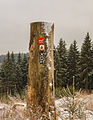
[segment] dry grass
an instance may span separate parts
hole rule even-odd
[[[93,111],[93,91],[92,93],[88,93],[84,91],[85,92],[82,92],[78,99],[83,99],[86,104],[85,106],[86,110],[90,110]]]
[[[15,99],[17,98],[13,97],[8,96],[8,101],[4,100],[4,102],[0,102],[0,120],[26,120],[27,119],[26,112],[26,104],[24,103],[25,102],[20,99]],[[6,103],[8,104],[5,104]]]
[[[81,117],[81,112],[82,113],[84,114],[82,114],[84,117],[82,119],[83,119],[86,120],[84,119],[89,120],[93,120],[93,93],[91,93],[91,94],[84,91],[82,92],[77,92],[77,96],[75,97],[74,102],[74,107],[75,105],[77,109],[79,106],[80,109],[78,110],[80,110],[77,115],[79,115],[79,113]],[[63,97],[60,99],[56,100],[56,104],[57,116],[61,118],[60,120],[62,119],[63,120],[69,120],[69,112],[67,111],[68,109],[67,105],[71,104],[72,103],[73,103],[72,101],[71,103],[71,99],[69,96],[69,101],[66,96],[64,97]],[[80,119],[82,118],[78,119],[80,120],[82,120]],[[82,110],[81,108],[82,106]],[[73,120],[75,120],[74,118]],[[73,104],[72,105],[73,107]]]
[[[12,97],[9,96],[8,99],[8,101],[3,100],[5,101],[0,101],[0,120],[28,120],[26,119],[31,120],[27,117],[26,106],[26,100],[16,99],[18,98]],[[78,100],[83,99],[84,101],[85,102],[86,102],[85,108],[86,110],[90,110],[93,111],[93,93],[90,94],[85,92],[82,92],[78,98]]]

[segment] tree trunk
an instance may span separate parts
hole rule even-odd
[[[29,67],[28,84],[28,89],[27,106],[29,111],[29,115],[31,119],[32,120],[55,120],[55,114],[54,93],[55,93],[54,88],[54,60],[53,56],[54,42],[53,44],[54,36],[54,24],[49,23],[45,22],[33,22],[35,23],[31,23],[30,28],[30,36],[29,53]]]

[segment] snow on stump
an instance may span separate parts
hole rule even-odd
[[[53,44],[54,36],[54,24],[45,22],[35,22],[30,24],[30,36],[29,53],[29,67],[28,84],[28,92],[27,103],[28,113],[31,119],[32,120],[55,120],[55,114],[54,93],[54,60],[53,56],[54,42]]]

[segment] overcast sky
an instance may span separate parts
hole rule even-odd
[[[45,21],[54,22],[55,26],[55,44],[58,44],[59,40],[61,37],[66,41],[67,45],[67,48],[75,39],[77,42],[80,49],[80,47],[84,39],[87,32],[90,32],[91,39],[93,39],[93,0],[0,0],[0,54],[6,54],[8,50],[10,51],[14,51],[15,53],[22,52],[27,52],[29,47],[29,39],[30,41],[29,34],[29,24],[34,21]]]

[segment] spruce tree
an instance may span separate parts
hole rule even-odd
[[[28,72],[28,60],[26,55],[25,53],[22,61],[21,69],[22,71],[22,81],[23,79],[22,85],[24,89],[27,84]]]
[[[93,43],[92,46],[92,58],[91,56],[92,60],[91,69],[92,69],[89,75],[90,79],[89,86],[90,84],[90,90],[93,90]]]
[[[14,60],[15,62],[14,57],[13,51],[11,55],[10,54],[8,51],[7,57],[2,64],[1,69],[2,84],[4,93],[12,95],[14,95],[15,88],[16,82],[16,72],[15,74],[16,68]]]
[[[3,96],[4,94],[7,95],[7,83],[8,85],[7,81],[8,82],[5,75],[6,63],[6,62],[5,58],[1,66],[1,91]]]
[[[59,68],[59,64],[60,60],[59,62],[59,56],[57,48],[54,48],[54,74],[55,84],[55,88],[59,86],[60,86],[60,82],[58,82],[58,74]]]
[[[21,53],[19,52],[17,60],[17,64],[21,65],[22,64],[22,60]]]
[[[82,43],[81,54],[81,61],[80,59],[81,65],[81,75],[80,73],[81,81],[81,87],[85,89],[87,91],[89,88],[91,90],[92,87],[91,84],[88,84],[92,82],[91,81],[90,74],[92,70],[92,64],[93,66],[92,59],[92,45],[89,33],[88,32],[85,38],[83,45]]]
[[[14,64],[15,61],[14,54],[12,51],[11,56],[11,60]]]
[[[16,86],[17,92],[20,96],[23,88],[23,81],[22,68],[22,60],[21,53],[19,53],[18,56],[16,66]]]
[[[10,52],[8,51],[7,57],[3,62],[1,66],[1,73],[2,81],[3,91],[7,96],[7,93],[10,93],[10,64],[9,66],[10,62]]]
[[[16,91],[21,97],[21,93],[23,88],[23,77],[22,79],[23,75],[22,77],[22,72],[21,68],[19,64],[16,64]]]
[[[25,53],[22,61],[21,54],[19,53],[17,62],[15,62],[15,57],[13,51],[10,56],[10,52],[9,51],[5,60],[4,60],[1,66],[1,70],[0,72],[1,80],[0,78],[1,82],[0,81],[2,88],[1,90],[3,91],[1,92],[7,95],[9,94],[10,95],[15,95],[15,91],[16,92],[21,95],[22,90],[24,89],[27,84],[28,68],[28,60],[26,55]]]
[[[76,79],[75,83],[75,87],[79,87],[79,66],[80,56],[79,51],[77,46],[77,42],[75,40],[72,45],[71,43],[68,53],[68,63],[66,64],[68,64],[67,68],[67,72],[68,84],[70,86],[72,86],[73,80],[73,76],[75,76],[75,81]]]
[[[67,85],[67,53],[65,41],[64,42],[61,38],[59,44],[57,47],[57,53],[58,51],[57,55],[58,53],[57,57],[58,61],[56,62],[58,62],[57,67],[57,75],[56,73],[57,77],[57,81],[56,79],[57,85],[57,87],[66,87]]]
[[[7,62],[11,61],[10,60],[10,52],[8,50],[7,57]]]
[[[14,54],[12,51],[11,55],[10,64],[11,68],[10,73],[11,71],[11,77],[10,75],[11,79],[10,78],[11,81],[11,86],[10,84],[11,88],[11,93],[13,96],[16,90],[16,66]]]

